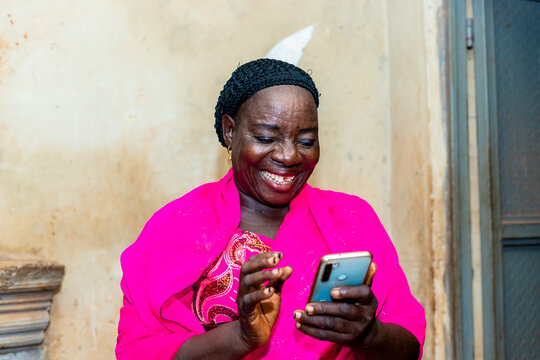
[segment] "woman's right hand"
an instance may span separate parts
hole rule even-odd
[[[292,274],[292,268],[289,266],[278,268],[277,266],[281,260],[282,254],[278,252],[271,252],[254,255],[242,265],[239,280],[239,284],[237,300],[240,326],[240,337],[250,352],[264,345],[268,340],[279,313],[281,302],[281,290],[284,283]]]

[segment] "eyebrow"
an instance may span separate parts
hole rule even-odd
[[[272,130],[276,130],[278,131],[282,129],[278,126],[264,123],[259,123],[257,124],[253,124],[249,126],[259,128],[264,128]],[[301,133],[305,133],[318,131],[318,128],[316,127],[310,127],[308,128],[304,128],[299,131]]]
[[[250,127],[265,128],[273,130],[280,130],[280,126],[279,128],[278,126],[264,123],[259,123],[255,124],[251,124]]]
[[[300,133],[303,133],[314,132],[318,131],[318,128],[316,127],[311,127],[309,128],[304,128],[300,130]]]

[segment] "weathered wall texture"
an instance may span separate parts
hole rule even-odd
[[[112,359],[121,300],[119,255],[134,240],[147,219],[159,207],[201,183],[218,179],[227,169],[224,150],[218,144],[213,128],[213,106],[225,81],[238,64],[263,56],[280,40],[313,23],[315,30],[298,66],[311,70],[322,95],[319,113],[322,149],[321,161],[311,181],[313,185],[363,196],[374,206],[395,241],[413,290],[427,309],[429,331],[425,348],[426,358],[440,357],[448,343],[443,325],[447,317],[444,278],[446,233],[445,214],[446,145],[441,98],[439,22],[442,0],[425,0],[415,5],[398,1],[254,1],[232,2],[204,1],[60,1],[50,2],[3,0],[0,10],[0,255],[18,254],[58,261],[67,267],[61,291],[54,298],[51,324],[46,339],[49,359]]]
[[[389,66],[391,110],[391,156],[392,160],[391,179],[391,221],[393,238],[410,281],[426,310],[428,322],[426,338],[427,347],[425,357],[431,359],[451,358],[452,349],[449,307],[445,283],[451,256],[447,247],[448,231],[448,185],[446,105],[445,79],[444,58],[446,13],[442,1],[407,2],[390,0],[388,4]]]

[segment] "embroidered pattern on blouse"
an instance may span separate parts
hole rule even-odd
[[[261,253],[265,253],[270,251],[270,247],[264,244],[257,235],[243,230],[239,233],[235,233],[224,250],[205,270],[199,279],[193,286],[192,310],[207,332],[221,323],[239,319],[236,301],[240,269],[242,265],[250,256]]]

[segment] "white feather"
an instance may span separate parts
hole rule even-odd
[[[292,64],[297,65],[303,53],[303,49],[307,46],[313,35],[314,25],[311,25],[285,38],[279,42],[267,53],[266,58],[281,60]]]

